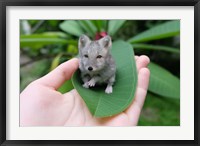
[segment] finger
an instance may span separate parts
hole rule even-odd
[[[136,62],[137,69],[138,73],[140,69],[147,66],[149,64],[150,60],[147,56],[143,55],[139,57]]]
[[[35,81],[38,82],[36,83],[42,84],[46,86],[51,87],[55,89],[58,89],[65,81],[70,79],[73,74],[78,68],[78,59],[76,58],[74,58],[70,60],[64,63],[63,63],[56,68],[52,71],[43,77]]]
[[[135,95],[135,97],[132,103],[125,112],[128,116],[131,121],[134,125],[137,125],[137,123],[139,119],[140,113],[143,106],[145,100],[148,87],[149,81],[150,73],[149,69],[145,68],[143,68],[139,71],[138,78],[138,85]]]

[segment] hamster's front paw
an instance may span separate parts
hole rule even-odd
[[[94,87],[95,85],[95,81],[96,80],[92,79],[88,82],[89,87]]]
[[[105,93],[109,94],[112,93],[112,86],[107,86],[106,90],[105,88]]]
[[[84,88],[89,88],[88,82],[87,82],[82,85]]]

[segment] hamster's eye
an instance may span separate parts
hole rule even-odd
[[[102,58],[102,56],[100,55],[98,55],[97,58]]]
[[[85,58],[89,58],[88,57],[87,53],[86,55],[84,55]]]

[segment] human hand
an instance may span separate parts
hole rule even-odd
[[[150,73],[148,69],[146,68],[149,62],[149,58],[145,56],[135,56],[138,73],[138,83],[136,92],[135,97],[133,101],[129,107],[123,112],[117,115],[111,117],[103,118],[96,118],[92,116],[85,103],[76,90],[74,89],[69,92],[62,94],[56,90],[66,81],[70,79],[72,75],[78,68],[78,59],[72,59],[64,63],[59,66],[54,70],[43,77],[33,82],[24,89],[20,96],[20,125],[23,126],[132,126],[137,125],[142,107],[145,100],[149,79]]]

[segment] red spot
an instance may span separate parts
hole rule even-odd
[[[97,32],[95,36],[95,40],[98,40],[104,37],[104,36],[108,35],[107,32]]]

